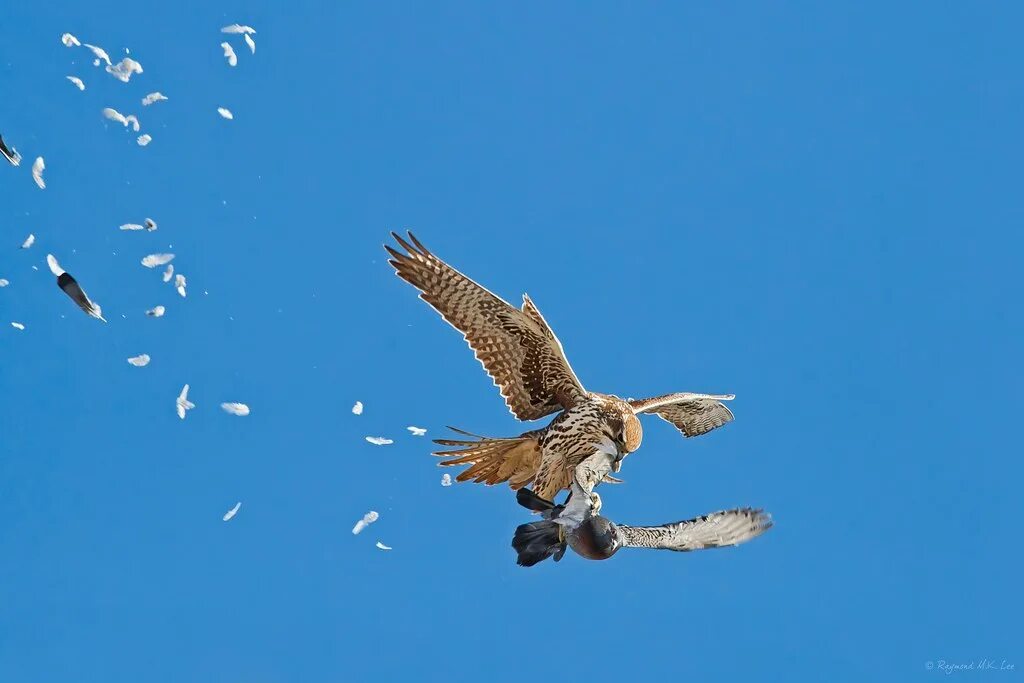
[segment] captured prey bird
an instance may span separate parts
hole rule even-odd
[[[742,508],[716,512],[692,519],[655,526],[633,526],[617,524],[600,515],[601,501],[592,490],[615,465],[614,456],[598,452],[580,464],[574,473],[569,500],[562,506],[543,499],[527,489],[517,491],[517,500],[522,506],[542,514],[545,520],[519,525],[511,543],[517,554],[517,564],[528,567],[549,558],[559,561],[568,546],[585,559],[599,560],[608,559],[622,548],[644,548],[688,551],[737,545],[761,535],[773,526],[771,516],[760,509]]]
[[[100,306],[91,300],[75,279],[70,274],[63,270],[53,254],[47,254],[47,262],[52,273],[57,276],[57,284],[82,310],[90,316],[106,323]]]
[[[8,161],[12,166],[19,166],[21,160],[21,156],[16,149],[7,145],[3,140],[2,135],[0,135],[0,152]]]
[[[569,487],[573,469],[597,449],[616,456],[616,472],[622,456],[639,449],[643,434],[638,414],[655,414],[671,423],[687,437],[700,436],[733,420],[733,415],[722,402],[733,399],[732,395],[677,393],[639,400],[624,400],[616,396],[586,390],[567,361],[561,343],[530,298],[524,294],[522,309],[517,309],[432,254],[410,233],[407,240],[392,232],[402,251],[385,245],[398,276],[420,290],[420,297],[461,333],[501,393],[515,418],[526,421],[557,414],[549,425],[511,438],[489,438],[454,429],[471,440],[437,439],[435,443],[456,448],[434,454],[453,457],[439,465],[471,465],[456,477],[458,481],[472,480],[490,485],[507,481],[514,490],[533,483],[535,493],[545,500],[552,500],[558,492]]]

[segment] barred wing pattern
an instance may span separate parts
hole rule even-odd
[[[664,549],[676,551],[687,551],[736,545],[752,539],[766,532],[773,524],[771,516],[762,510],[749,508],[742,508],[717,512],[689,520],[652,527],[617,526],[624,547]]]
[[[393,232],[392,235],[406,253],[385,245],[398,276],[421,291],[420,297],[438,311],[447,322],[460,331],[500,391],[512,413],[520,420],[535,420],[573,405],[586,397],[586,393],[567,361],[559,341],[531,301],[524,296],[523,310],[517,309],[433,255],[410,232],[407,241]]]
[[[721,402],[734,399],[733,394],[721,395],[690,393],[675,393],[652,398],[629,401],[635,413],[654,413],[671,423],[687,437],[700,436],[734,420],[733,413]]]

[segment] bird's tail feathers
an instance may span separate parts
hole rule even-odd
[[[434,439],[434,443],[444,446],[455,447],[451,450],[437,451],[434,455],[452,458],[437,464],[441,466],[470,465],[468,469],[460,473],[456,478],[459,482],[469,480],[490,485],[507,481],[513,489],[519,489],[532,481],[540,465],[541,449],[535,433],[528,433],[514,438],[492,438],[480,436],[452,428],[455,432],[473,437],[473,440]]]
[[[526,567],[532,566],[549,558],[559,561],[565,553],[566,545],[560,525],[553,521],[546,520],[524,524],[517,527],[512,544],[517,553],[517,564]]]

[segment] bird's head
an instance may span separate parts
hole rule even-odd
[[[642,427],[639,419],[631,410],[623,416],[623,424],[622,437],[625,453],[631,453],[639,449],[642,441],[643,433]]]
[[[571,546],[578,554],[587,559],[596,560],[602,560],[610,558],[622,546],[617,529],[611,521],[601,516],[592,516],[587,519],[571,533],[569,541]]]

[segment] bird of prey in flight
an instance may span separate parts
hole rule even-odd
[[[400,249],[385,245],[398,276],[415,286],[424,300],[461,333],[501,393],[514,416],[527,422],[557,413],[550,425],[512,438],[490,438],[454,430],[472,439],[437,439],[435,443],[456,448],[434,454],[454,457],[439,464],[471,466],[457,476],[458,481],[472,480],[490,485],[507,481],[514,490],[532,483],[537,496],[551,501],[559,491],[568,488],[574,467],[598,450],[616,456],[616,469],[623,456],[636,450],[642,441],[642,428],[637,414],[655,414],[671,423],[687,437],[700,436],[733,420],[733,415],[722,402],[733,399],[732,395],[677,393],[639,400],[624,400],[616,396],[586,390],[567,361],[561,343],[530,298],[524,294],[522,309],[516,308],[442,261],[419,242],[410,232],[407,240],[392,232]]]
[[[608,559],[622,548],[647,548],[686,551],[737,545],[761,535],[773,526],[771,516],[762,510],[741,508],[711,513],[697,518],[654,526],[632,526],[615,523],[600,514],[601,504],[593,489],[614,466],[614,457],[598,452],[579,465],[574,474],[568,503],[557,506],[526,489],[517,491],[517,499],[524,507],[543,514],[544,520],[520,525],[515,532],[512,544],[517,553],[517,564],[529,567],[550,557],[559,562],[568,546],[584,558],[596,560]]]

